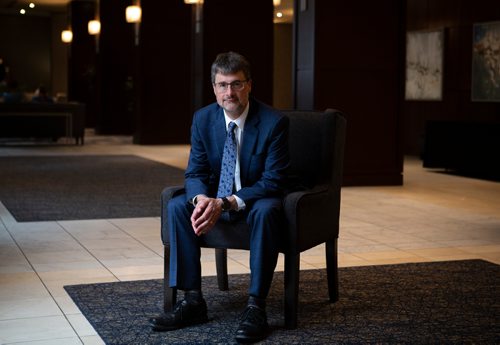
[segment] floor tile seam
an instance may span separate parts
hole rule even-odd
[[[45,319],[49,319],[60,318],[64,319],[73,332],[74,336],[72,337],[53,338],[47,339],[36,339],[28,341],[34,343],[38,341],[48,341],[53,339],[57,339],[78,338],[83,343],[77,331],[73,325],[59,305],[56,300],[52,296],[52,298],[61,312],[61,314],[57,315],[48,315],[32,317],[20,317],[20,318],[0,320],[0,323],[10,321],[10,322],[15,321],[24,321],[35,320]],[[6,343],[9,344],[16,344],[15,342],[13,343]]]
[[[418,243],[428,242],[433,243],[430,241],[424,241],[420,238],[414,238],[407,237],[403,238],[381,239],[371,239],[371,241],[375,242],[375,245],[382,245],[398,250],[403,250],[408,248],[406,248],[402,247],[409,244]]]
[[[386,244],[395,250],[406,252],[413,254],[411,251],[412,250],[427,249],[438,250],[450,248],[447,246],[441,245],[435,241],[431,241],[426,239],[418,238],[418,239],[434,245],[439,245],[439,246],[426,247],[420,248],[403,248],[399,247],[397,243]],[[403,245],[409,243],[413,243],[411,242],[401,242],[399,244]]]
[[[426,259],[432,259],[438,257],[448,257],[452,258],[459,254],[459,256],[466,255],[473,255],[478,256],[478,253],[473,253],[467,252],[463,250],[458,249],[458,247],[442,246],[443,247],[428,248],[406,249],[406,251],[416,256]],[[447,251],[452,250],[455,251],[451,254],[439,254],[429,253],[429,254],[422,252],[426,250],[430,252]]]
[[[358,259],[368,263],[373,264],[373,261],[380,260],[381,258],[373,259],[373,260],[366,258],[369,257],[371,255],[375,255],[381,253],[379,252],[363,252],[364,256],[358,255],[362,253],[347,253],[355,257]],[[382,258],[384,259],[399,259],[404,260],[402,259],[406,259],[409,257],[401,257],[393,256],[395,257]]]
[[[29,316],[10,318],[6,318],[0,319],[0,323],[9,321],[28,320],[44,318],[64,317],[65,315],[66,314],[61,311],[61,313],[57,314],[51,314],[35,316]]]
[[[422,259],[432,259],[432,257],[416,253],[411,250],[420,250],[418,249],[404,249],[393,246],[389,244],[385,244],[388,246],[394,249],[394,253],[401,252],[406,254],[410,256],[408,257],[401,257],[395,256],[392,258],[397,259],[408,259],[413,256]],[[355,257],[365,261],[370,261],[363,257],[356,254],[360,254],[359,252],[348,252],[350,253],[345,253],[347,254],[355,256]],[[446,247],[445,246],[441,247],[423,248],[421,249],[441,250],[445,249],[449,249],[451,247]],[[378,251],[373,252],[363,252],[362,254],[367,255],[381,253],[380,251]],[[464,254],[468,254],[469,253],[463,252]]]
[[[432,204],[432,209],[436,210],[435,214],[439,215],[442,213],[438,210],[445,209],[450,209],[454,211],[462,210],[463,211],[471,212],[475,215],[480,216],[496,216],[498,217],[497,213],[490,211],[479,211],[476,209],[473,211],[466,207],[462,204],[456,204],[455,202],[453,207],[448,207],[442,204],[442,198],[439,202],[432,199],[423,199],[417,196],[420,194],[425,195],[429,194],[427,192],[423,192],[417,193],[409,191],[409,194],[402,195],[400,194],[395,195],[387,191],[379,190],[372,190],[371,193],[377,193],[382,194],[382,197],[385,196],[392,198],[400,199],[405,201],[418,202],[420,205],[409,205],[410,208],[415,209],[419,211],[428,211],[428,207]],[[450,194],[455,195],[450,191],[448,190],[442,193],[444,195],[443,199],[447,199],[446,195]],[[456,201],[456,198],[452,199]],[[372,187],[375,189],[376,187]]]
[[[123,229],[118,225],[112,222],[112,219],[102,219],[107,222],[124,234],[126,235],[126,237],[132,240],[143,248],[147,249],[147,251],[153,254],[152,257],[158,257],[162,258],[162,255],[160,255],[154,250],[150,247]],[[83,248],[102,265],[105,267],[107,266],[93,253],[91,249],[87,248],[81,241],[68,230],[64,226],[64,224],[57,222],[72,238],[76,240],[79,245]],[[96,241],[102,241],[97,239]]]
[[[301,257],[300,259],[299,268],[301,271],[300,264],[300,263],[304,263],[315,268],[316,269],[321,269],[326,267],[326,257],[325,257],[323,262],[313,262],[306,259],[308,258],[303,258]]]
[[[239,260],[228,256],[227,259],[232,261],[233,262],[238,264],[246,269],[250,269],[249,264],[245,264],[240,261]]]
[[[364,241],[368,241],[369,243],[370,244],[356,245],[356,247],[379,245],[386,245],[385,243],[381,243],[380,241],[369,238],[359,234],[352,234],[354,238],[351,240],[356,241],[360,239]],[[339,243],[341,239],[341,233],[339,233]]]
[[[118,280],[118,278],[101,260],[90,250],[75,236],[67,229],[65,228],[64,224],[57,222],[58,225],[71,237],[92,257],[110,274],[116,279]]]
[[[442,246],[458,248],[467,247],[479,247],[496,246],[500,245],[500,240],[494,241],[495,240],[473,239],[462,240],[458,239],[459,240],[441,240],[434,242],[441,245]],[[475,241],[479,241],[484,243],[478,244],[467,244],[467,242],[472,242]],[[466,249],[461,249],[464,250]]]
[[[77,336],[74,336],[70,337],[53,337],[49,339],[45,339],[29,341],[27,342],[24,341],[18,342],[19,341],[7,343],[1,345],[8,345],[29,344],[33,343],[35,345],[39,343],[40,342],[46,342],[56,340],[74,340],[78,339],[82,345],[84,345],[85,344],[81,338],[82,337]]]
[[[428,241],[437,244],[441,247],[443,245],[438,242],[442,241],[446,241],[448,239],[442,239],[444,238],[437,239],[434,237],[430,240],[428,236],[427,237],[428,233],[425,234],[415,233],[411,234],[420,240]],[[454,239],[452,240],[472,240],[475,238],[468,236],[470,237],[465,238],[457,237],[458,231],[451,234],[455,235],[451,237]],[[468,232],[463,232],[460,234],[464,235]],[[442,231],[446,231],[443,229],[438,229],[438,230]]]
[[[155,250],[137,238],[128,232],[124,229],[121,228],[118,224],[114,223],[112,219],[107,219],[108,222],[135,241],[145,248],[150,251],[156,256],[163,258],[163,256],[158,254]]]
[[[35,268],[33,264],[29,259],[22,247],[20,246],[18,242],[12,234],[8,227],[6,230],[10,237],[13,242],[21,253],[24,258],[26,263],[28,264],[32,271],[37,277],[46,290],[49,295],[54,299],[48,288],[41,277],[39,273]]]
[[[346,225],[340,228],[345,228],[349,232],[357,229],[361,230],[366,229],[372,227],[376,227],[382,230],[387,230],[393,232],[401,232],[411,234],[413,234],[413,232],[410,233],[399,230],[401,226],[408,226],[408,217],[397,220],[385,221],[373,216],[374,221],[370,221],[363,219],[356,218],[355,216],[349,216],[349,219],[364,223],[359,225]],[[437,223],[431,220],[427,220],[424,218],[416,220],[414,217],[412,220],[415,224],[422,226],[427,226],[430,228],[447,225],[459,222],[460,223],[472,223],[470,224],[476,223],[475,221],[453,218],[448,217],[449,222],[443,222]],[[446,217],[439,216],[445,221]]]
[[[50,341],[59,340],[74,340],[78,339],[82,345],[86,344],[85,343],[81,338],[80,336],[76,335],[75,336],[67,337],[55,337],[39,339],[35,340],[21,341],[17,341],[5,343],[1,343],[1,345],[7,345],[28,344],[32,344],[36,345],[40,342],[46,343]],[[86,336],[82,337],[85,338],[85,337]]]

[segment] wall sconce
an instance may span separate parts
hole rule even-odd
[[[204,61],[203,63],[204,53],[203,20],[203,0],[184,0],[184,3],[188,5],[194,5],[191,8],[191,25],[192,29],[191,36],[191,43],[192,47],[191,58],[191,83],[192,87],[191,94],[191,105],[193,110],[200,108],[203,104],[204,84],[203,71],[204,73]]]
[[[281,0],[273,0],[273,5],[276,7],[281,5]]]
[[[197,34],[201,32],[202,18],[202,10],[203,0],[184,0],[184,3],[190,5],[195,5],[195,33],[197,33]]]
[[[129,23],[137,23],[141,22],[142,12],[142,8],[136,5],[131,5],[126,8],[126,21]]]
[[[138,46],[139,44],[139,27],[142,17],[142,10],[140,6],[140,0],[135,0],[135,5],[128,6],[126,9],[126,21],[129,23],[134,23],[135,41],[135,45]]]
[[[99,36],[101,29],[101,24],[99,20],[95,19],[88,22],[88,33],[91,35],[95,36],[95,43],[96,53],[99,53]]]
[[[99,38],[101,30],[100,13],[100,0],[95,0],[95,12],[94,19],[89,21],[88,24],[88,32],[89,34],[94,36],[95,38],[95,50],[97,55],[99,52]]]
[[[71,30],[63,30],[61,33],[61,38],[62,42],[67,43],[71,43],[73,38],[73,34]]]
[[[88,22],[88,33],[91,35],[97,35],[100,33],[101,25],[100,21],[98,20],[92,20]]]

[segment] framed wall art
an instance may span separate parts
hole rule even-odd
[[[500,22],[491,22],[487,23],[473,24],[472,70],[471,97],[472,101],[494,102],[500,102]]]
[[[437,101],[442,100],[443,72],[444,30],[436,30],[432,31],[419,31],[407,32],[406,51],[406,68],[405,91],[405,100]]]

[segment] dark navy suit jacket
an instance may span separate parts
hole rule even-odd
[[[286,183],[286,171],[289,165],[288,138],[288,118],[276,110],[250,97],[249,113],[245,122],[240,147],[240,172],[242,188],[235,194],[244,201],[247,207],[260,198],[282,196]],[[191,131],[191,149],[189,161],[185,176],[186,197],[190,200],[201,193],[215,198],[218,187],[223,151],[226,135],[226,127],[223,109],[216,102],[197,111],[194,115]]]

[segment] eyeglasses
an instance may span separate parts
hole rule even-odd
[[[241,91],[244,87],[245,83],[249,81],[247,80],[236,80],[230,83],[224,82],[214,83],[215,88],[218,93],[222,93],[227,91],[230,86],[232,90],[237,91]]]

